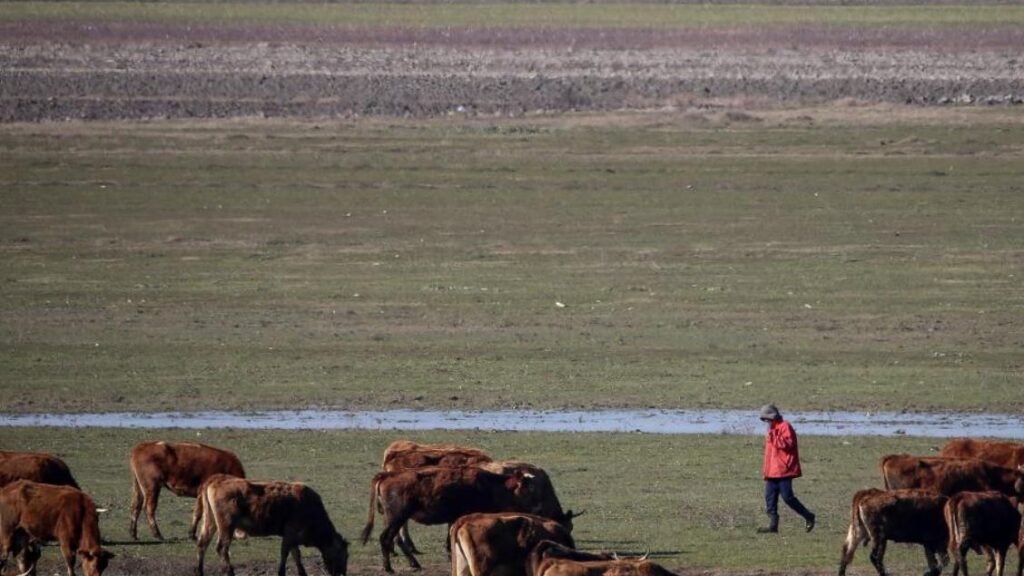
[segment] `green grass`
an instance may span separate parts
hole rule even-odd
[[[783,507],[780,536],[757,536],[754,529],[764,521],[760,469],[762,439],[754,437],[722,436],[666,436],[631,434],[417,433],[418,440],[471,443],[499,457],[516,457],[539,464],[550,472],[563,505],[586,513],[577,520],[574,534],[582,548],[642,552],[648,548],[659,561],[672,568],[715,568],[726,572],[757,569],[789,572],[834,570],[847,526],[849,499],[858,488],[878,485],[877,463],[882,454],[903,451],[925,453],[936,440],[807,437],[800,439],[806,477],[795,482],[796,492],[819,516],[819,526],[812,534],[805,534],[800,519]],[[366,520],[369,480],[378,468],[384,446],[401,436],[386,432],[202,431],[199,440],[235,449],[253,479],[295,479],[308,482],[323,496],[329,512],[342,534],[354,541]],[[1,447],[53,451],[65,457],[83,488],[111,511],[102,518],[101,531],[125,564],[140,559],[165,559],[187,565],[195,557],[193,544],[184,542],[191,502],[164,493],[158,515],[164,535],[177,541],[159,546],[126,544],[130,479],[125,457],[131,444],[146,439],[198,439],[195,431],[4,429]],[[445,571],[444,528],[413,525],[431,574]],[[276,558],[277,540],[255,539],[233,546],[235,560],[269,570]],[[924,566],[919,547],[890,546],[887,564],[897,573],[915,573]],[[351,574],[379,572],[379,548],[354,544]],[[873,573],[863,549],[854,562],[854,574]],[[52,563],[56,552],[50,547],[43,555]],[[142,526],[143,543],[152,540]],[[407,572],[403,558],[395,566]],[[306,558],[319,556],[311,550]]]
[[[658,122],[444,121],[427,122],[70,124],[9,127],[0,133],[0,391],[5,411],[336,407],[749,407],[776,400],[789,409],[956,409],[1013,412],[1023,408],[1021,363],[1024,147],[1024,126],[992,120],[983,111],[970,123],[898,122],[813,125],[774,121],[702,128],[676,118]]]
[[[401,26],[424,27],[458,26],[553,27],[681,28],[731,26],[823,25],[832,26],[1024,26],[1024,5],[864,6],[677,5],[647,4],[405,4],[360,3],[350,4],[179,2],[5,2],[0,10],[0,20],[47,19],[77,19],[107,21],[145,21],[201,23],[252,22],[358,26]]]

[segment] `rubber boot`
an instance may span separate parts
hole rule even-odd
[[[767,526],[756,529],[758,533],[778,533],[779,515],[769,515],[769,522]]]

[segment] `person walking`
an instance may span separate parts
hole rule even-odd
[[[810,532],[815,526],[816,516],[802,504],[793,492],[792,480],[802,475],[799,457],[797,435],[791,424],[783,419],[781,414],[775,405],[767,404],[761,408],[760,419],[768,424],[764,451],[763,474],[765,482],[765,492],[766,512],[769,518],[768,527],[758,528],[758,533],[777,533],[779,524],[778,501],[780,496],[785,503],[805,520],[806,531]]]

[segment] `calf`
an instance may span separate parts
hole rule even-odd
[[[516,513],[479,513],[461,516],[450,527],[450,549],[452,553],[452,576],[487,576],[500,567],[517,576],[525,576],[528,557],[532,549],[543,540],[553,541],[574,549],[575,544],[569,530],[554,520],[530,514]]]
[[[279,576],[285,576],[287,556],[291,554],[300,576],[305,576],[306,572],[301,561],[299,545],[319,548],[329,576],[345,575],[347,570],[348,543],[336,530],[327,513],[320,497],[313,489],[296,482],[255,482],[227,475],[213,475],[202,485],[200,497],[203,506],[202,525],[197,542],[198,560],[195,575],[202,576],[204,572],[204,557],[215,527],[218,535],[217,549],[224,575],[233,576],[234,572],[230,559],[229,549],[235,532],[256,536],[282,536],[278,569]]]
[[[964,458],[974,458],[1007,468],[1019,468],[1024,465],[1024,444],[1002,441],[983,440],[967,438],[950,439],[938,455],[943,457]]]
[[[40,453],[5,451],[0,451],[0,488],[18,480],[28,480],[41,483],[70,486],[74,488],[79,488],[68,467],[64,461],[50,454]]]
[[[521,475],[496,474],[477,467],[430,467],[399,472],[383,472],[376,475],[371,484],[368,520],[362,534],[362,542],[366,544],[372,532],[376,507],[380,504],[385,523],[380,538],[384,569],[388,572],[393,572],[390,559],[399,529],[410,520],[429,525],[446,523],[450,524],[463,515],[478,512],[530,512],[533,507],[533,500],[527,490],[531,479]],[[412,566],[418,569],[420,565],[404,541],[398,538],[397,543]],[[563,518],[553,518],[564,524],[571,520],[571,513]]]
[[[858,546],[862,544],[870,544],[870,559],[880,576],[886,576],[883,560],[887,541],[922,544],[929,570],[927,576],[937,576],[948,561],[947,548],[949,534],[945,524],[943,508],[947,501],[946,497],[927,490],[901,489],[886,491],[875,489],[866,489],[856,493],[852,498],[850,526],[843,545],[838,575],[844,576]],[[936,555],[941,556],[942,564],[937,564]]]
[[[487,463],[492,461],[491,457],[483,451],[476,448],[452,444],[421,444],[406,440],[399,440],[391,443],[384,452],[381,471],[390,472],[433,466],[461,466]],[[401,528],[398,538],[404,541],[410,550],[415,553],[419,553],[410,536],[407,523]]]
[[[1024,494],[1024,470],[1006,468],[978,460],[937,457],[918,457],[905,455],[886,455],[881,462],[881,469],[886,489],[908,489],[912,488],[927,489],[949,496],[964,491],[997,491],[1011,497],[1018,498]]]
[[[646,555],[639,558],[620,558],[613,554],[596,554],[576,551],[551,541],[542,541],[532,551],[528,562],[529,568],[528,576],[675,576],[672,572],[657,564],[648,560]]]
[[[968,550],[972,548],[984,548],[988,559],[987,571],[990,576],[996,568],[998,576],[1003,576],[1006,553],[1011,545],[1017,545],[1020,537],[1021,515],[1014,504],[1005,496],[997,492],[962,492],[949,498],[944,509],[945,518],[949,533],[949,549],[955,561],[953,572],[954,576],[962,569],[964,576],[968,575],[966,556]],[[1019,550],[1020,560],[1024,562],[1024,553]],[[1018,575],[1022,569],[1019,563]]]
[[[76,556],[80,558],[86,576],[100,576],[114,554],[102,548],[96,507],[92,499],[77,488],[38,483],[19,479],[0,490],[0,567],[12,553],[20,554],[19,568],[31,574],[35,569],[35,561],[39,558],[37,544],[52,541],[58,542],[65,562],[68,576],[75,576]]]
[[[133,447],[130,453],[130,465],[133,475],[133,495],[130,510],[130,536],[138,540],[137,525],[141,509],[145,505],[148,523],[153,536],[160,540],[164,539],[156,522],[156,510],[161,489],[165,487],[179,497],[196,497],[203,482],[213,474],[225,474],[245,478],[245,471],[237,456],[229,451],[197,443],[174,443],[160,441],[141,443]],[[189,530],[189,537],[195,539],[196,530],[203,508],[197,502]]]

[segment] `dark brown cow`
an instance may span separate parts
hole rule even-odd
[[[498,569],[520,576],[525,576],[528,558],[532,549],[543,540],[553,541],[571,548],[576,546],[568,529],[554,520],[530,514],[516,513],[479,513],[462,516],[453,523],[450,529],[450,548],[452,552],[452,576],[488,576]]]
[[[885,456],[881,462],[881,469],[886,489],[904,489],[913,488],[928,489],[949,496],[965,491],[997,491],[1011,497],[1019,498],[1024,492],[1024,471],[1002,467],[978,460],[935,457],[918,457],[904,454]]]
[[[901,489],[886,491],[875,489],[866,489],[856,493],[852,499],[850,525],[842,549],[842,553],[838,575],[844,576],[859,544],[870,544],[870,559],[880,576],[886,576],[883,560],[887,541],[921,544],[924,548],[930,576],[937,576],[948,561],[947,549],[948,537],[943,508],[947,501],[946,497],[927,490]],[[941,566],[936,560],[936,555],[941,557]]]
[[[964,576],[968,575],[966,555],[970,548],[984,548],[988,559],[987,572],[990,576],[995,568],[999,576],[1003,576],[1006,554],[1011,545],[1017,545],[1020,537],[1021,523],[1021,515],[1014,504],[1003,494],[996,492],[962,492],[949,498],[944,510],[949,534],[949,549],[955,561],[953,572],[954,576],[962,569]],[[1024,562],[1024,551],[1020,555],[1020,560]],[[1018,575],[1023,565],[1019,564]]]
[[[380,504],[385,523],[380,538],[384,569],[392,573],[391,558],[399,529],[411,519],[425,525],[450,524],[463,515],[478,512],[532,512],[535,505],[528,488],[532,478],[516,475],[496,474],[474,466],[461,467],[432,467],[396,472],[383,472],[376,475],[371,484],[368,520],[362,534],[363,544],[367,542],[372,532],[376,507]],[[403,540],[396,541],[413,568],[421,567]],[[553,519],[565,524],[571,521],[571,511]]]
[[[33,552],[33,548],[39,543],[54,541],[59,543],[69,576],[75,575],[76,556],[80,558],[86,576],[99,576],[104,570],[113,554],[100,546],[101,541],[96,506],[90,497],[76,488],[20,480],[12,483],[0,490],[0,566],[13,553],[22,553],[19,565],[30,564],[29,573],[34,572],[35,561],[31,556],[38,558],[38,551]]]
[[[198,551],[197,576],[204,574],[204,557],[215,527],[218,535],[217,550],[221,559],[222,571],[229,576],[234,574],[229,551],[235,531],[254,536],[282,536],[278,575],[285,576],[287,558],[290,553],[301,576],[307,575],[301,560],[299,545],[319,548],[326,570],[332,576],[345,575],[347,570],[348,543],[336,530],[327,513],[320,497],[313,489],[296,482],[255,482],[228,475],[214,475],[201,486],[200,499],[204,508],[202,525],[197,542]]]
[[[477,465],[483,469],[496,474],[515,475],[530,480],[525,484],[526,492],[526,500],[529,504],[527,512],[547,518],[555,519],[565,525],[571,531],[573,518],[583,514],[583,512],[563,512],[561,505],[549,476],[542,468],[525,462],[505,460],[481,464]]]
[[[44,453],[19,452],[11,451],[0,451],[0,488],[16,480],[28,480],[36,482],[57,485],[64,485],[79,488],[68,467],[64,461],[52,455]]]
[[[492,458],[482,450],[471,447],[449,444],[422,444],[405,440],[400,440],[391,443],[385,450],[382,465],[382,471],[389,472],[432,466],[461,466],[491,462]]]
[[[613,554],[596,554],[577,551],[551,541],[542,541],[532,551],[529,558],[529,576],[674,576],[674,574],[658,564],[647,560],[646,555],[639,558],[619,558]]]
[[[962,458],[974,458],[1007,468],[1019,468],[1024,465],[1024,444],[1002,441],[982,440],[966,438],[957,438],[949,441],[943,448],[939,455],[943,457]]]
[[[132,448],[130,455],[130,465],[133,475],[133,494],[130,511],[130,536],[137,540],[137,524],[141,508],[145,505],[148,523],[153,536],[160,540],[164,539],[156,522],[156,510],[161,489],[165,487],[179,497],[196,497],[202,483],[214,474],[225,474],[245,478],[245,471],[237,456],[229,451],[202,444],[185,442],[179,443],[158,441],[141,443]],[[203,508],[197,504],[189,529],[189,537],[194,539],[197,527]]]
[[[485,452],[476,448],[452,444],[422,444],[406,440],[399,440],[391,443],[385,450],[382,463],[382,471],[391,472],[433,466],[461,466],[487,463],[492,461],[491,457]],[[415,553],[420,553],[411,538],[407,524],[400,531],[398,538],[404,541],[411,551]]]

